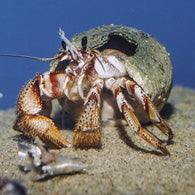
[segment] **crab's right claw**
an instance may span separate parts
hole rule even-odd
[[[50,118],[43,116],[24,115],[24,116],[19,117],[18,116],[17,121],[14,126],[18,128],[28,136],[34,139],[38,136],[49,148],[58,148],[71,147],[71,143],[67,141],[64,137],[60,132],[54,123]]]
[[[43,75],[38,74],[35,79],[29,80],[25,86],[20,93],[17,103],[17,112],[18,116],[14,125],[14,130],[19,130],[25,133],[29,137],[34,139],[38,136],[49,148],[56,148],[71,147],[71,144],[64,137],[60,132],[52,120],[50,118],[46,117],[49,116],[51,112],[51,101],[43,101],[41,97],[41,91],[42,83],[46,83]],[[52,74],[48,76],[55,77],[55,81],[60,78],[65,76],[61,73]],[[47,116],[43,116],[42,114],[47,115]],[[45,91],[48,88],[44,88]],[[49,73],[44,73],[47,75]]]

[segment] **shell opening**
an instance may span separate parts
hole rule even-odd
[[[114,49],[118,50],[122,52],[128,56],[132,56],[135,55],[138,44],[135,41],[131,40],[127,40],[124,35],[118,34],[110,34],[109,37],[108,41],[99,47],[96,48],[97,50],[102,51],[106,49]]]

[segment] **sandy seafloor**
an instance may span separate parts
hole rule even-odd
[[[6,111],[0,111],[0,177],[12,180],[17,179],[27,190],[28,194],[110,194],[195,194],[195,164],[194,160],[195,154],[195,90],[179,87],[175,87],[172,91],[168,103],[162,112],[163,117],[167,120],[175,135],[173,143],[167,146],[171,153],[171,158],[165,158],[157,153],[153,153],[154,149],[139,138],[126,126],[120,130],[115,127],[104,125],[102,131],[102,148],[98,150],[96,149],[83,150],[67,149],[58,150],[61,154],[73,157],[79,157],[85,159],[87,164],[94,165],[94,167],[79,174],[58,176],[41,182],[35,182],[31,180],[31,173],[25,174],[19,170],[18,165],[23,163],[17,153],[17,143],[14,139],[14,135],[21,134],[12,130],[12,125],[15,118],[14,108]],[[160,138],[165,138],[159,130],[152,125],[146,127]],[[62,130],[63,135],[69,140],[72,140],[73,135],[73,131],[67,130]],[[132,142],[136,145],[133,146]]]

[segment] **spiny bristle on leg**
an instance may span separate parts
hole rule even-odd
[[[101,86],[96,85],[91,88],[91,89],[86,99],[84,107],[79,120],[75,128],[74,143],[73,143],[75,147],[85,148],[90,147],[95,147],[99,145],[101,136],[100,114],[99,108],[100,100],[100,96]]]
[[[54,123],[50,118],[43,116],[24,115],[24,116],[19,117],[17,120],[17,125],[22,132],[23,132],[29,137],[34,139],[38,136],[48,147],[53,148],[58,148],[71,147],[71,143],[67,141],[64,137],[60,132]]]
[[[101,132],[100,129],[94,129],[96,130],[82,131],[76,131],[74,137],[74,147],[78,148],[82,148],[97,147],[100,145]]]
[[[90,98],[90,99],[85,106],[80,118],[80,119],[75,128],[74,142],[74,146],[83,148],[84,147],[94,147],[98,145],[99,145],[101,136],[100,123],[100,119],[99,108],[98,108],[96,100],[92,98]]]

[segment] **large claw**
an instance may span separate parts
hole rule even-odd
[[[53,98],[53,96],[56,97],[60,96],[63,92],[63,88],[57,87],[59,82],[64,80],[65,76],[63,73],[46,73],[43,75],[38,74],[36,78],[28,81],[24,88],[22,90],[18,98],[17,105],[17,112],[18,116],[16,121],[14,125],[14,130],[20,130],[25,133],[29,137],[34,139],[38,136],[48,147],[52,148],[56,148],[71,147],[71,143],[67,141],[64,137],[60,132],[54,123],[51,119],[47,117],[42,115],[43,114],[49,116],[51,109],[51,105],[49,100]],[[48,96],[48,101],[43,101],[42,96],[45,92]],[[51,89],[55,89],[51,87],[55,84],[56,90],[52,93]],[[53,78],[53,82],[49,83]]]
[[[21,117],[18,117],[17,121],[17,125],[21,131],[23,131],[27,136],[33,138],[34,140],[37,136],[50,148],[56,148],[71,147],[71,143],[67,141],[64,137],[60,132],[52,120],[47,117],[43,116],[35,116],[25,115]]]

